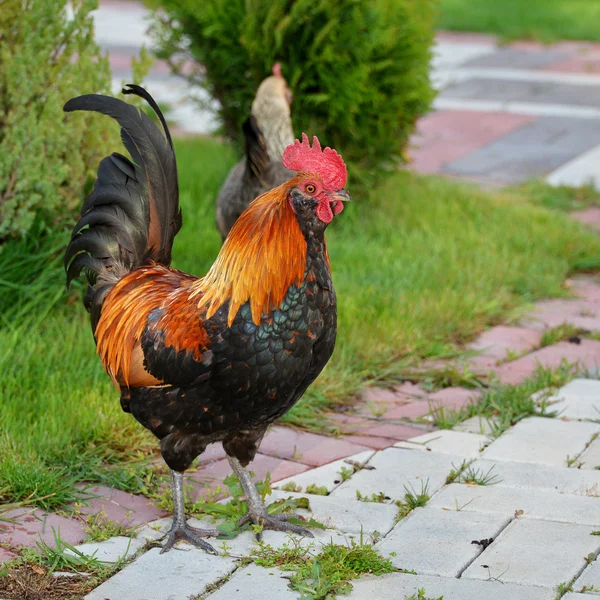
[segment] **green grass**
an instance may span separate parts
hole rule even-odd
[[[314,429],[324,429],[324,410],[348,400],[365,379],[383,380],[397,377],[419,359],[456,353],[457,346],[491,324],[497,323],[515,309],[540,297],[566,295],[562,285],[569,273],[578,268],[597,268],[600,264],[600,239],[557,213],[529,203],[521,191],[493,194],[447,180],[398,173],[379,186],[368,198],[358,196],[329,229],[328,243],[339,302],[339,335],[336,351],[329,366],[303,400],[286,417],[287,422]],[[77,499],[76,481],[99,482],[138,492],[148,481],[147,457],[156,450],[156,443],[131,416],[121,411],[117,394],[97,360],[87,317],[80,301],[83,285],[67,294],[60,260],[69,234],[52,234],[41,244],[35,240],[4,245],[0,258],[0,502],[25,499],[52,509]],[[214,198],[235,157],[230,149],[213,140],[196,139],[177,142],[184,226],[174,245],[175,267],[201,275],[211,265],[219,249],[219,237],[214,226]]]
[[[321,547],[320,552],[316,553],[311,546],[302,548],[293,540],[276,550],[271,545],[263,544],[252,550],[251,557],[256,564],[265,567],[278,567],[282,570],[290,572],[290,588],[301,593],[301,598],[308,600],[331,600],[341,595],[349,594],[352,589],[350,581],[364,575],[380,575],[397,571],[389,559],[385,558],[367,542],[364,541],[361,534],[359,541],[351,540],[350,544],[346,546],[331,542]]]
[[[600,3],[595,0],[531,0],[527,2],[520,0],[440,0],[439,7],[440,17],[437,26],[442,29],[479,32],[495,34],[506,40],[523,39],[533,39],[545,42],[553,42],[561,39],[600,40],[600,30],[597,25],[600,20]]]

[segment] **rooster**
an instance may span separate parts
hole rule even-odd
[[[251,201],[261,194],[289,180],[294,174],[282,164],[282,158],[285,148],[294,142],[290,110],[292,95],[281,73],[281,66],[277,62],[273,67],[273,75],[265,79],[259,87],[252,105],[251,115],[242,126],[245,139],[245,157],[232,168],[218,196],[216,206],[216,219],[217,227],[224,240],[235,222]]]
[[[285,149],[282,163],[296,175],[255,200],[236,222],[209,272],[201,278],[170,268],[172,243],[182,224],[178,198],[178,179],[174,147],[164,118],[151,96],[141,86],[129,85],[122,92],[143,97],[158,115],[163,131],[145,113],[116,98],[92,94],[69,100],[64,111],[91,111],[110,116],[120,124],[122,140],[132,160],[116,152],[101,161],[93,191],[85,201],[64,258],[68,284],[84,270],[89,284],[85,298],[99,355],[105,369],[121,392],[121,406],[159,439],[161,453],[170,470],[175,517],[162,551],[168,551],[180,539],[214,553],[214,548],[203,538],[218,535],[216,529],[194,529],[186,523],[182,486],[184,473],[210,443],[221,442],[247,498],[248,512],[244,518],[265,528],[311,536],[310,532],[281,515],[269,516],[245,467],[253,460],[268,425],[289,410],[323,369],[333,352],[336,335],[336,300],[323,233],[349,197],[345,189],[347,169],[339,153],[329,148],[322,149],[316,136],[311,146],[306,135]]]

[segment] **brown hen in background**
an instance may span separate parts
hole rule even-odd
[[[252,105],[251,115],[243,125],[245,140],[245,157],[232,168],[218,196],[216,206],[216,219],[217,227],[224,240],[235,222],[253,199],[290,179],[295,174],[282,165],[283,152],[288,145],[294,142],[290,108],[292,96],[285,79],[282,75],[280,66],[277,62],[273,67],[273,75],[266,78],[259,87]]]

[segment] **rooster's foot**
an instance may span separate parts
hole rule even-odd
[[[293,523],[288,522],[292,519],[303,520],[301,516],[296,514],[285,514],[269,515],[264,509],[261,511],[254,511],[250,510],[238,523],[240,526],[249,521],[263,528],[256,534],[257,540],[261,542],[262,534],[262,530],[270,530],[294,533],[304,537],[314,538],[314,535],[309,530]]]
[[[202,539],[205,537],[216,537],[221,533],[215,529],[199,529],[189,526],[186,522],[179,524],[174,523],[168,535],[167,540],[162,549],[160,554],[167,552],[173,548],[174,544],[181,540],[184,540],[202,549],[211,554],[218,554],[211,544]]]

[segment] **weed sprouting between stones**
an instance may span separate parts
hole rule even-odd
[[[494,468],[493,464],[488,471],[472,467],[475,459],[468,460],[464,458],[458,467],[452,464],[452,468],[446,479],[446,484],[456,483],[486,486],[501,482],[497,474],[491,474]]]
[[[443,600],[443,596],[440,596],[436,598],[426,596],[426,593],[424,588],[420,588],[413,594],[409,596],[407,595],[405,596],[405,600]]]
[[[540,366],[529,379],[518,385],[495,385],[486,390],[481,398],[473,400],[457,412],[441,407],[436,408],[431,413],[435,425],[441,429],[451,429],[457,424],[472,417],[479,417],[488,420],[491,428],[491,435],[496,438],[513,425],[524,418],[531,416],[556,417],[556,413],[550,410],[551,405],[547,400],[555,390],[563,386],[577,374],[577,366],[563,360],[557,368],[545,368]]]
[[[368,543],[364,541],[362,534],[358,541],[352,540],[349,545],[341,545],[330,542],[324,545],[318,553],[313,550],[313,546],[302,546],[299,541],[292,539],[281,548],[276,549],[269,545],[262,543],[251,551],[251,559],[257,564],[264,567],[277,567],[285,571],[291,571],[290,584],[291,589],[300,592],[305,600],[326,600],[334,597],[338,594],[348,594],[352,588],[351,580],[366,574],[380,575],[398,570],[389,559],[384,557]]]

